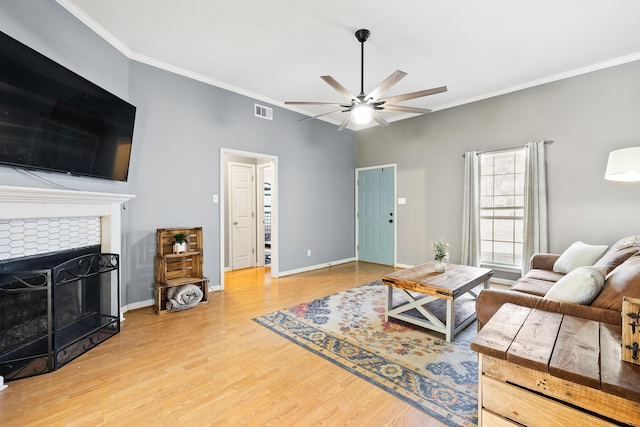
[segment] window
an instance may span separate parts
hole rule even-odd
[[[479,157],[480,169],[480,256],[482,264],[515,268],[520,269],[523,255],[524,219],[524,197],[525,187],[524,178],[526,150],[522,148],[505,151],[481,153]]]

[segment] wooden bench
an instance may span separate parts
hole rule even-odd
[[[479,353],[479,385],[478,394],[480,426],[548,426],[552,425],[575,426],[640,425],[640,366],[621,360],[621,327],[580,318],[505,303],[471,342],[471,349]]]

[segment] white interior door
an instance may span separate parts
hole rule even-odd
[[[231,195],[230,199],[231,209],[231,232],[232,236],[231,243],[232,248],[231,269],[236,270],[255,266],[256,258],[256,238],[255,225],[256,221],[255,172],[255,166],[253,165],[238,163],[230,163],[230,173]]]

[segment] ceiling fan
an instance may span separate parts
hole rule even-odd
[[[382,111],[401,112],[425,114],[433,110],[405,106],[391,105],[394,103],[448,91],[446,86],[439,87],[385,98],[381,98],[390,88],[401,80],[407,73],[398,70],[393,73],[382,82],[366,96],[364,92],[364,44],[370,36],[370,31],[366,29],[360,29],[355,32],[356,39],[361,43],[361,88],[359,96],[355,96],[330,76],[321,76],[322,79],[347,99],[350,103],[310,102],[302,102],[288,101],[284,104],[293,105],[322,105],[341,106],[341,109],[307,118],[311,119],[341,112],[351,113],[343,120],[338,130],[344,129],[352,119],[356,124],[365,124],[373,120],[384,127],[389,124],[378,112]]]

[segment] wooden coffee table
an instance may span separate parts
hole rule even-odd
[[[475,305],[470,309],[472,310],[456,323],[456,300],[462,296],[468,294],[475,298],[478,294],[473,290],[481,284],[488,288],[493,271],[489,269],[452,264],[447,264],[446,273],[436,273],[434,261],[392,273],[383,277],[382,281],[388,286],[385,320],[393,318],[445,334],[447,343],[451,341],[458,333],[476,319]],[[406,301],[393,308],[393,295],[394,289],[398,289]],[[441,306],[443,302],[447,304],[443,315],[437,312],[437,305]]]

